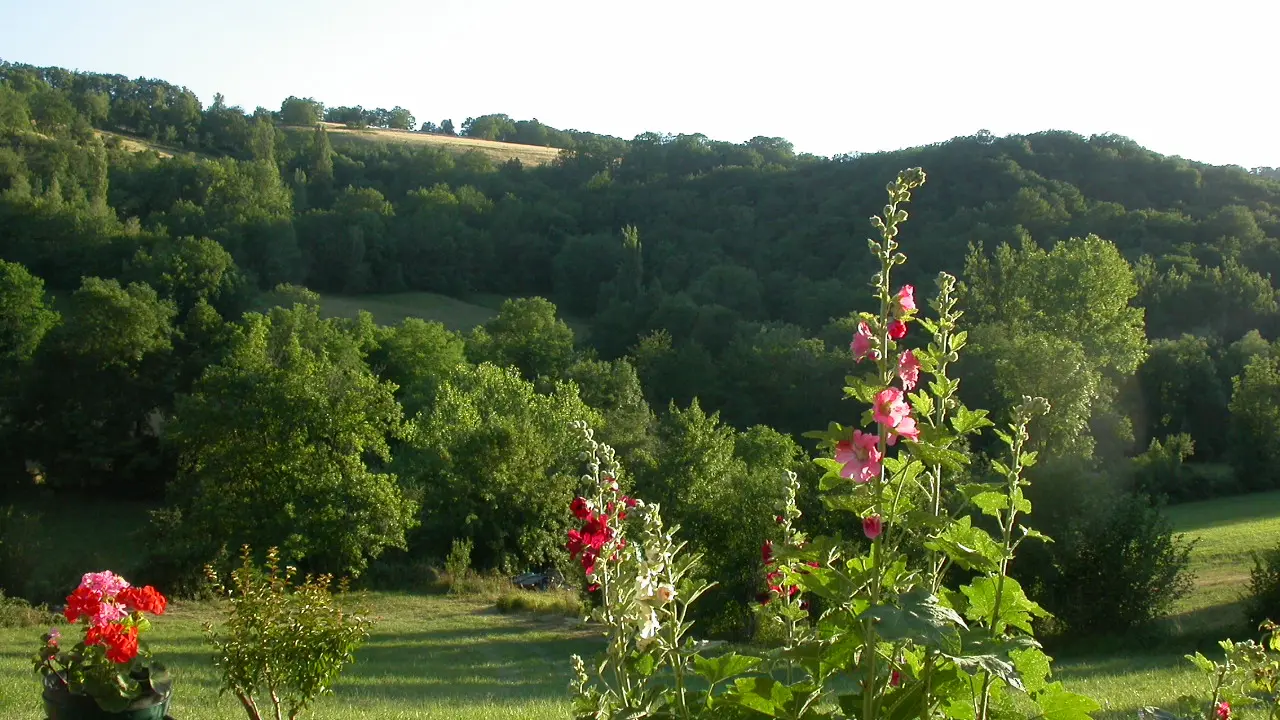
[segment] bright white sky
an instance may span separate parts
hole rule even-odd
[[[717,140],[743,141],[757,135],[786,137],[800,150],[820,154],[893,149],[947,140],[985,128],[999,135],[1052,129],[1123,134],[1158,152],[1216,164],[1280,166],[1280,0],[984,0],[874,0],[759,2],[752,0],[417,0],[219,0],[213,1],[0,0],[0,59],[162,79],[191,88],[207,106],[217,91],[232,105],[278,109],[286,95],[311,96],[329,105],[407,106],[421,121],[503,112],[516,118],[630,138],[641,132],[703,133]]]

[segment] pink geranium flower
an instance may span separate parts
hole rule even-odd
[[[898,374],[902,382],[903,389],[907,391],[913,390],[918,384],[920,365],[919,361],[914,355],[912,350],[908,349],[900,356],[898,367]]]
[[[131,585],[126,580],[110,571],[106,570],[101,572],[83,574],[81,586],[94,592],[104,599],[114,597]]]
[[[881,472],[882,455],[878,446],[878,435],[866,433],[854,429],[851,440],[840,441],[836,446],[835,460],[843,465],[840,472],[841,476],[865,484]]]

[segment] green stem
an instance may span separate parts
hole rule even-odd
[[[1024,418],[1017,427],[1015,440],[1012,449],[1012,463],[1007,477],[1010,506],[1006,520],[1002,525],[1004,553],[1000,561],[994,596],[994,604],[990,621],[990,627],[993,635],[999,635],[1002,631],[1000,624],[1000,609],[1004,585],[1007,574],[1007,568],[1013,542],[1013,528],[1016,520],[1017,510],[1014,496],[1022,466],[1022,453],[1026,436],[1026,422]],[[986,720],[989,708],[990,695],[993,679],[990,673],[984,673],[983,680],[981,707],[977,720]]]

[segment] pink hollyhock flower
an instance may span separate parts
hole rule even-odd
[[[901,419],[896,427],[892,428],[887,439],[887,445],[895,445],[898,437],[900,436],[913,441],[917,441],[919,437],[919,430],[915,418],[907,416]]]
[[[893,311],[896,317],[902,317],[908,313],[916,311],[917,307],[914,298],[914,286],[907,284],[902,287],[895,298]]]
[[[842,464],[841,476],[864,484],[880,473],[882,456],[878,446],[878,436],[854,430],[851,440],[842,441],[836,444],[835,460]]]
[[[910,407],[903,399],[904,395],[901,389],[894,387],[889,387],[876,394],[875,398],[874,413],[873,417],[875,422],[882,424],[889,428],[895,428],[910,412]]]
[[[872,515],[863,519],[863,531],[867,538],[874,540],[879,537],[882,531],[882,518],[878,515]]]
[[[890,322],[888,326],[888,333],[890,338],[894,340],[899,340],[906,336],[907,332],[907,326],[903,321],[895,319]]]
[[[1219,720],[1229,720],[1231,715],[1231,711],[1229,703],[1225,701],[1221,701],[1216,705],[1215,710],[1216,714]]]
[[[103,598],[115,597],[119,592],[129,587],[129,583],[121,577],[108,570],[96,573],[86,573],[82,578],[81,586],[93,591]]]
[[[919,360],[915,357],[912,350],[908,349],[900,356],[898,367],[898,373],[905,391],[911,391],[918,385],[920,366]]]
[[[857,362],[861,362],[864,358],[870,358],[874,360],[879,359],[880,355],[879,351],[873,349],[873,337],[869,327],[866,322],[860,322],[857,331],[854,336],[850,346],[851,351]]]

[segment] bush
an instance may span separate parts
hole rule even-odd
[[[1167,613],[1177,599],[1191,591],[1193,578],[1187,569],[1193,542],[1173,533],[1172,525],[1150,498],[1124,491],[1120,480],[1073,462],[1048,462],[1032,480],[1036,506],[1051,509],[1038,520],[1035,528],[1053,536],[1055,543],[1027,547],[1015,573],[1033,588],[1032,596],[1056,617],[1053,630],[1081,636],[1136,628]]]
[[[36,626],[45,626],[59,621],[59,617],[53,613],[45,606],[33,606],[23,598],[6,596],[4,590],[0,588],[0,627],[7,628],[22,628]]]
[[[12,506],[0,508],[0,593],[7,592],[11,597],[17,596],[32,600],[52,600],[47,596],[53,587],[40,587],[36,571],[42,564],[39,558],[41,547],[38,538],[42,537],[39,516],[23,512]]]
[[[500,596],[495,603],[496,610],[503,613],[528,613],[544,615],[561,615],[569,617],[580,617],[583,613],[583,603],[576,592],[565,590],[537,591],[513,590]]]
[[[1245,609],[1251,628],[1256,628],[1264,621],[1280,618],[1280,544],[1264,553],[1252,553],[1254,566],[1250,573],[1249,594],[1245,602]]]
[[[470,571],[471,563],[471,554],[474,544],[471,538],[453,540],[450,552],[445,561],[445,568],[450,580],[451,591],[457,582],[466,578]]]
[[[1181,434],[1166,437],[1163,442],[1153,438],[1147,451],[1133,460],[1131,467],[1132,488],[1136,492],[1163,499],[1172,504],[1202,500],[1239,493],[1244,491],[1230,466],[1222,464],[1192,463],[1185,462],[1195,453],[1195,445],[1190,435]]]
[[[329,590],[331,576],[308,577],[300,584],[293,583],[294,567],[280,568],[278,549],[268,549],[265,568],[257,568],[248,545],[242,548],[242,565],[231,574],[231,588],[224,588],[212,567],[205,568],[210,580],[230,601],[229,614],[217,630],[210,622],[205,625],[206,641],[214,646],[214,666],[219,672],[221,689],[235,694],[251,720],[259,720],[270,710],[279,719],[284,712],[291,720],[303,712],[317,697],[331,690],[344,665],[354,662],[354,651],[368,636],[373,620],[359,612],[349,612],[340,607]]]

